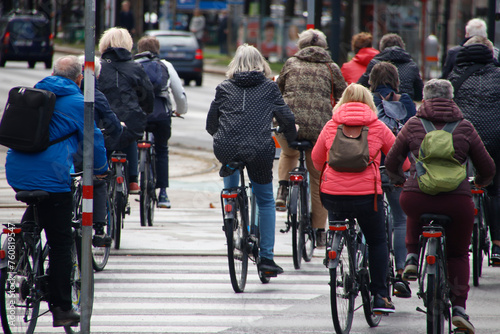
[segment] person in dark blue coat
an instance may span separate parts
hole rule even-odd
[[[399,90],[399,82],[398,69],[392,64],[388,62],[379,62],[371,69],[369,80],[370,86],[375,104],[378,110],[383,109],[383,105],[382,98],[392,101],[398,99],[402,104],[406,110],[406,116],[397,126],[401,126],[408,120],[416,114],[416,108],[412,99],[407,93],[397,94]],[[402,187],[397,187],[391,186],[390,191],[384,191],[390,206],[393,219],[394,230],[393,245],[395,258],[396,280],[393,285],[395,297],[407,298],[411,297],[411,290],[408,282],[402,279],[402,275],[405,265],[405,261],[407,253],[405,241],[406,231],[406,216],[400,205],[399,200],[402,191]],[[384,170],[381,173],[382,182],[386,184],[391,184],[388,177]],[[384,165],[385,156],[382,157],[381,165]]]
[[[57,60],[54,67],[53,75],[43,79],[35,85],[36,88],[51,91],[56,95],[55,109],[49,127],[51,141],[72,133],[76,134],[67,139],[50,146],[46,150],[36,153],[26,153],[10,149],[7,154],[6,163],[6,174],[8,183],[15,191],[26,190],[43,190],[49,192],[49,198],[40,203],[38,213],[41,225],[44,229],[49,247],[49,291],[50,295],[49,308],[53,316],[53,326],[58,327],[72,324],[80,320],[80,316],[72,309],[71,286],[71,274],[72,268],[71,249],[73,245],[72,226],[72,213],[73,205],[72,201],[70,172],[73,165],[73,156],[83,148],[84,133],[84,98],[79,86],[82,79],[81,66],[76,56],[65,56]],[[108,169],[103,136],[100,130],[94,124],[94,175],[104,174]],[[30,207],[23,216],[23,220],[33,220],[33,213]]]

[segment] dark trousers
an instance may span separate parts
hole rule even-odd
[[[38,211],[39,221],[44,230],[49,248],[49,289],[50,297],[49,304],[51,308],[59,306],[64,310],[68,310],[72,307],[70,278],[72,269],[71,249],[73,245],[73,240],[71,224],[72,214],[72,196],[70,192],[65,193],[50,193],[49,198],[42,202],[38,207]],[[29,207],[24,214],[22,220],[29,220],[34,221],[33,209]]]
[[[496,173],[494,177],[493,182],[486,188],[487,192],[487,197],[485,202],[486,206],[486,210],[488,217],[487,221],[490,229],[491,240],[500,240],[500,161],[496,160]]]
[[[385,226],[385,217],[383,209],[383,205],[382,196],[377,196],[377,203],[378,211],[374,211],[374,195],[350,196],[332,195],[321,193],[321,200],[324,207],[329,211],[329,220],[342,220],[346,218],[355,217],[365,237],[368,246],[369,262],[369,268],[371,279],[371,283],[370,288],[373,294],[378,294],[383,297],[389,297],[386,281],[388,266],[388,247]]]
[[[171,136],[171,118],[167,119],[169,120],[155,121],[152,127],[152,131],[154,138],[155,147],[156,155],[156,165],[157,177],[156,188],[167,188],[169,185],[169,156],[168,141]]]
[[[474,218],[474,205],[471,197],[464,195],[442,195],[434,196],[416,192],[402,192],[400,199],[401,206],[407,215],[407,226],[406,243],[408,253],[418,253],[418,248],[419,238],[422,232],[422,224],[420,220],[420,216],[425,213],[430,213],[447,215],[452,219],[452,223],[445,228],[447,253],[448,279],[451,289],[450,298],[453,306],[458,306],[465,307],[469,289],[469,277],[470,273],[469,258],[469,248],[473,226]]]

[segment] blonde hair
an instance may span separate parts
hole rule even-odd
[[[335,113],[338,108],[342,105],[346,103],[357,102],[363,103],[367,105],[371,108],[375,114],[376,112],[376,107],[374,103],[372,93],[365,87],[361,85],[356,83],[352,83],[343,92],[342,96],[337,104],[334,108],[332,112]]]
[[[491,41],[486,37],[485,37],[477,35],[472,37],[463,44],[463,46],[466,46],[474,44],[481,44],[487,46],[490,51],[494,52],[494,47]]]
[[[233,78],[235,73],[243,72],[258,71],[263,72],[266,77],[269,77],[272,73],[268,63],[259,51],[259,50],[252,46],[245,43],[237,48],[236,52],[234,57],[228,66],[228,71],[227,69],[226,75],[229,79]]]
[[[105,31],[101,37],[99,43],[99,50],[101,54],[105,52],[109,47],[122,48],[126,49],[131,52],[133,45],[133,40],[130,34],[127,29],[115,27],[112,27]]]

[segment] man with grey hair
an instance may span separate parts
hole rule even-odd
[[[465,28],[465,39],[461,44],[451,48],[448,52],[442,69],[442,73],[441,78],[446,79],[452,71],[455,64],[458,53],[462,48],[467,41],[474,36],[479,36],[487,38],[487,26],[485,21],[478,18],[473,19],[469,20]],[[495,60],[497,66],[500,59],[500,51],[495,47],[493,52],[493,56]]]
[[[40,224],[44,229],[49,247],[49,265],[50,269],[48,284],[50,297],[49,308],[53,314],[53,327],[70,326],[76,326],[80,320],[79,314],[72,309],[71,283],[71,273],[73,265],[71,257],[71,249],[73,245],[72,228],[72,212],[73,204],[72,200],[70,171],[73,164],[73,156],[83,147],[84,125],[84,98],[79,86],[82,80],[81,67],[76,56],[66,56],[56,60],[53,75],[46,77],[36,84],[35,88],[51,91],[56,95],[55,107],[49,127],[51,141],[60,138],[67,138],[50,146],[44,151],[37,153],[26,153],[10,149],[7,155],[5,168],[8,183],[15,191],[26,190],[43,190],[49,193],[49,197],[38,205],[38,216]],[[94,174],[104,174],[108,168],[102,132],[94,124]],[[30,206],[23,216],[22,221],[28,220],[33,221],[33,211]]]
[[[379,43],[380,53],[374,56],[368,65],[364,74],[358,79],[358,83],[366,87],[370,87],[369,78],[371,71],[376,64],[382,61],[391,62],[398,70],[400,84],[398,93],[407,93],[415,101],[422,101],[422,94],[423,82],[420,76],[419,67],[408,52],[405,49],[405,44],[400,36],[394,33],[383,35]]]

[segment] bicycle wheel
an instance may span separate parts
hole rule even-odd
[[[92,265],[94,270],[98,271],[102,271],[105,267],[108,261],[110,253],[110,247],[98,247],[92,246]],[[113,226],[115,225],[115,221],[116,217],[114,208],[111,202],[110,196],[107,196],[106,205],[106,216],[107,224],[105,228],[106,235],[111,236],[113,231]],[[93,233],[95,234],[95,229],[93,229]]]
[[[290,201],[288,209],[288,217],[292,227],[292,254],[294,266],[295,269],[300,269],[301,265],[302,256],[303,248],[303,238],[301,241],[301,234],[299,230],[299,226],[300,224],[299,220],[300,214],[300,194],[298,186],[293,186],[291,192],[290,197]]]
[[[444,318],[443,309],[444,305],[441,299],[440,284],[440,279],[438,274],[428,274],[426,277],[426,290],[425,295],[427,307],[426,315],[427,325],[427,333],[432,334],[440,334],[445,333],[444,328],[444,324],[445,320]]]
[[[242,198],[239,195],[234,202],[234,209],[233,207],[234,218],[230,219],[225,219],[224,224],[227,242],[228,254],[228,260],[231,283],[234,291],[238,293],[243,292],[246,284],[248,265],[248,221],[244,211],[245,209]]]
[[[300,231],[300,240],[303,247],[302,253],[302,257],[306,262],[310,262],[312,258],[314,251],[314,245],[315,241],[314,234],[311,224],[311,216],[309,210],[309,198],[306,187],[302,185],[301,189],[300,204],[300,223],[299,227]]]
[[[153,172],[150,157],[148,157],[144,167],[144,171],[140,172],[140,186],[141,190],[140,197],[140,218],[141,226],[153,226],[155,200],[154,202],[155,183],[153,177]]]
[[[363,307],[365,318],[367,322],[370,327],[376,327],[380,323],[382,316],[381,314],[373,314],[373,303],[374,299],[370,291],[369,286],[370,282],[369,273],[367,268],[363,268],[359,273],[360,281],[360,291],[362,299]]]
[[[47,278],[44,274],[43,269],[43,261],[45,261],[47,252],[42,258],[37,273],[33,274],[33,268],[35,261],[33,254],[25,254],[22,240],[19,238],[15,243],[15,252],[16,260],[12,267],[3,268],[0,273],[0,313],[3,330],[5,334],[34,333],[39,313],[41,299],[45,299],[45,294],[47,291]],[[38,282],[34,279],[37,275],[39,276]]]
[[[334,268],[329,268],[330,278],[330,299],[332,318],[335,330],[337,334],[345,334],[349,333],[353,320],[355,295],[352,290],[355,278],[354,268],[351,268],[351,262],[349,253],[345,243],[345,239],[342,238],[337,255],[338,259],[338,265]]]
[[[124,201],[124,197],[122,193],[118,192],[116,192],[115,197],[115,205],[116,223],[114,233],[114,247],[117,251],[120,247],[121,237],[121,232],[123,221],[125,205]]]

